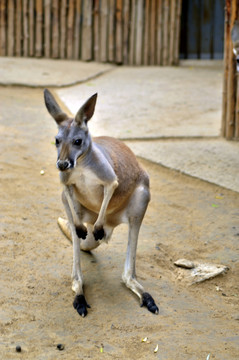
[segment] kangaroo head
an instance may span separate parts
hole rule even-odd
[[[91,146],[91,137],[89,133],[87,124],[93,115],[97,98],[97,94],[95,94],[88,99],[79,110],[74,118],[69,117],[66,113],[64,113],[49,90],[45,89],[44,94],[45,104],[49,113],[55,120],[58,126],[59,131],[55,139],[56,146],[58,155],[56,164],[58,169],[61,171],[72,169],[76,166],[77,159],[83,156]]]

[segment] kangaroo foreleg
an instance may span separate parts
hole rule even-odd
[[[93,235],[94,233],[95,240],[100,240],[105,237],[105,233],[104,228],[106,212],[108,205],[113,194],[118,185],[118,181],[114,180],[113,182],[104,186],[104,196],[102,204],[99,213],[98,217],[94,226]]]

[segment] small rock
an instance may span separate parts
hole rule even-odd
[[[21,352],[21,347],[22,346],[18,345],[16,347],[16,352]]]
[[[57,347],[58,350],[60,351],[64,350],[64,345],[62,344],[58,344]]]
[[[187,269],[191,269],[195,267],[194,263],[192,261],[185,259],[180,259],[176,261],[175,260],[174,265],[175,265],[179,267],[185,268]]]

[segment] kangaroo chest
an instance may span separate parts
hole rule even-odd
[[[104,188],[102,182],[92,170],[86,169],[81,169],[75,168],[73,172],[68,181],[68,185],[72,185],[74,190],[75,195],[77,199],[83,206],[92,211],[98,212],[101,206],[103,199]]]

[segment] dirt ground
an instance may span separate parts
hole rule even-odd
[[[137,275],[147,291],[151,293],[159,307],[159,316],[154,315],[139,306],[137,297],[122,285],[121,278],[126,249],[127,228],[123,226],[116,229],[110,243],[103,245],[90,254],[82,253],[82,264],[85,281],[85,294],[91,308],[86,318],[80,318],[72,306],[73,298],[71,283],[72,246],[57,227],[56,218],[65,214],[60,199],[61,189],[55,164],[56,156],[53,144],[56,127],[44,108],[42,90],[18,88],[0,88],[1,107],[0,120],[0,190],[1,202],[0,225],[1,234],[0,279],[0,359],[7,359],[158,359],[162,360],[185,359],[209,359],[225,360],[238,359],[239,349],[239,285],[238,280],[239,194],[178,173],[142,160],[142,164],[150,173],[152,198],[141,229],[137,257]],[[179,258],[184,258],[222,264],[229,266],[227,274],[193,286],[186,286],[178,277],[178,270],[172,263]],[[22,353],[15,353],[16,345],[21,345]],[[64,344],[63,352],[56,349],[59,343]],[[158,353],[153,352],[158,343]],[[141,341],[148,336],[148,342]],[[41,170],[45,171],[44,175],[39,174]]]

